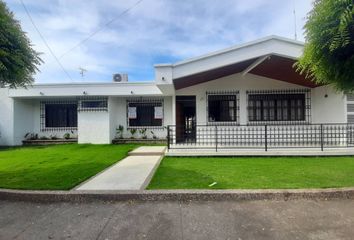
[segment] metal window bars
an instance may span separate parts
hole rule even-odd
[[[50,127],[46,126],[46,104],[56,105],[54,104],[63,105],[76,105],[77,108],[77,100],[73,99],[59,99],[53,100],[55,99],[51,100],[46,100],[40,101],[40,130],[41,132],[45,132],[65,131],[76,131],[77,129],[77,124],[73,128],[72,126],[58,127]]]
[[[126,116],[128,129],[135,128],[139,129],[143,128],[152,129],[164,129],[164,99],[160,97],[131,97],[126,100]],[[154,121],[150,119],[152,121],[148,121],[149,122],[154,122],[154,124],[142,124],[144,125],[136,124],[130,124],[130,120],[128,114],[129,110],[129,107],[137,107],[140,106],[145,106],[152,107],[150,106],[157,107],[162,107],[162,119],[158,119],[158,121]],[[146,112],[150,109],[145,109]],[[155,113],[151,113],[149,114],[153,114]],[[142,121],[142,122],[146,122],[146,121]]]
[[[311,93],[310,89],[291,89],[289,90],[262,90],[246,91],[248,104],[247,109],[248,116],[247,117],[249,125],[267,125],[280,124],[294,125],[309,124],[311,121]]]
[[[80,97],[78,100],[78,112],[91,112],[108,111],[108,97],[92,96],[89,96],[85,97]]]
[[[237,125],[239,124],[240,114],[240,100],[239,91],[237,90],[218,90],[216,91],[207,91],[206,94],[206,121],[208,125]],[[233,113],[229,115],[231,116],[235,115],[234,120],[224,121],[210,121],[210,114],[212,110],[209,101],[213,99],[216,100],[219,98],[221,100],[227,100],[227,99],[231,100],[235,102],[235,106],[229,106],[229,111],[233,111],[231,112]]]

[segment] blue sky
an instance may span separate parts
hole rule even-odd
[[[71,79],[64,73],[50,53],[29,20],[19,0],[5,0],[9,8],[21,22],[23,30],[27,32],[36,50],[42,53],[42,59],[46,62],[39,67],[41,71],[35,77],[37,83],[78,82],[94,82],[111,81],[113,73],[129,73],[129,81],[148,81],[154,79],[153,64],[175,62],[270,35],[277,35],[294,39],[294,25],[293,8],[295,3],[297,15],[297,31],[299,40],[304,40],[302,28],[305,22],[306,15],[311,9],[312,5],[311,0],[166,0],[144,0],[125,15],[119,18],[83,44],[61,57],[66,52],[88,36],[127,9],[134,5],[139,0],[23,0],[37,26],[60,61],[69,74]],[[79,66],[88,70],[83,79],[79,73]]]

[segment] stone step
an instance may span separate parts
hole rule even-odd
[[[165,146],[141,146],[143,147],[139,147],[132,151],[127,154],[130,156],[162,156],[165,154],[166,148]]]

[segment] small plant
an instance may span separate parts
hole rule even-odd
[[[49,140],[49,138],[45,136],[42,136],[38,139],[43,140]]]
[[[117,135],[119,139],[123,139],[123,137],[124,127],[121,125],[119,125],[117,129],[116,127],[116,135]]]
[[[50,135],[50,139],[53,140],[57,140],[59,138],[55,135]]]
[[[153,131],[150,131],[153,139],[157,139],[157,137]]]
[[[63,136],[63,138],[67,140],[71,138],[71,137],[70,133],[65,133]]]
[[[129,130],[131,134],[131,139],[132,139],[136,138],[133,136],[136,134],[137,130],[138,129],[133,128],[129,129]]]
[[[147,130],[145,127],[144,129],[140,129],[139,132],[142,137],[142,139],[147,139],[147,133],[146,135]]]
[[[32,133],[26,133],[24,137],[26,140],[38,140],[38,134]]]

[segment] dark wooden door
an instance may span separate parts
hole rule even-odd
[[[183,142],[195,142],[196,138],[196,97],[194,96],[176,96],[176,141],[180,143]]]

